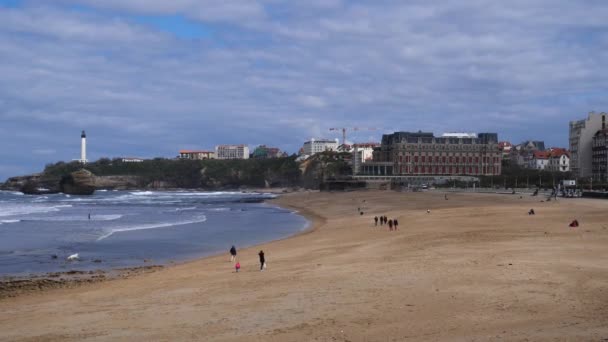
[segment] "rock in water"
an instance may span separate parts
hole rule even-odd
[[[60,187],[62,192],[66,194],[75,195],[92,195],[95,190],[95,175],[89,171],[82,168],[81,170],[73,172],[63,177],[60,183]]]

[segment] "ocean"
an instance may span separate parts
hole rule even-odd
[[[90,196],[73,196],[61,194],[30,196],[15,192],[0,191],[0,276],[23,276],[75,270],[81,271],[102,270],[149,265],[160,265],[188,260],[228,251],[232,245],[241,248],[290,236],[307,228],[309,222],[295,212],[262,202],[276,195],[263,193],[175,191],[107,191],[101,190]],[[68,255],[79,254],[79,260],[67,261]]]

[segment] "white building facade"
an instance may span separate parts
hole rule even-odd
[[[337,151],[339,144],[338,139],[330,140],[332,139],[312,139],[304,143],[303,148],[303,154],[306,155],[311,156],[317,153],[328,151]]]
[[[363,144],[353,144],[353,170],[354,174],[358,174],[361,170],[362,163],[373,161],[373,151],[375,147],[379,147],[381,145],[378,143],[367,143]]]
[[[546,169],[549,171],[558,172],[570,172],[570,157],[568,152],[562,149],[552,149],[549,158],[549,162]]]
[[[249,149],[247,145],[218,145],[215,149],[215,157],[218,159],[249,159]]]
[[[587,177],[591,177],[592,174],[593,140],[594,135],[605,126],[607,113],[600,113],[590,112],[587,119],[576,121],[571,121],[569,125],[569,139],[570,161],[570,168],[576,178]]]
[[[532,169],[541,170],[545,170],[549,164],[549,154],[543,151],[537,151],[535,152],[534,152],[532,157],[528,162],[528,168]]]

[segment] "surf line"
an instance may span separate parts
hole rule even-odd
[[[196,219],[179,222],[149,224],[131,227],[121,228],[116,228],[112,229],[98,238],[97,241],[103,240],[109,237],[115,233],[121,232],[141,230],[153,229],[184,225],[204,222],[208,219],[204,215]]]

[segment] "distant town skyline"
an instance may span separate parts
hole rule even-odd
[[[543,140],[546,146],[568,147],[569,122],[586,117],[589,111],[608,111],[608,48],[608,3],[593,1],[540,0],[532,1],[452,1],[444,2],[384,0],[377,1],[317,0],[298,2],[255,0],[210,1],[122,0],[0,0],[0,182],[11,176],[41,171],[47,163],[70,160],[80,157],[80,131],[87,130],[87,159],[93,161],[103,157],[175,157],[180,149],[210,149],[221,144],[269,145],[295,154],[309,138],[342,138],[332,127],[379,127],[385,130],[349,132],[350,142],[380,141],[382,134],[396,131],[459,132],[497,132],[500,140],[517,144],[526,140]]]

